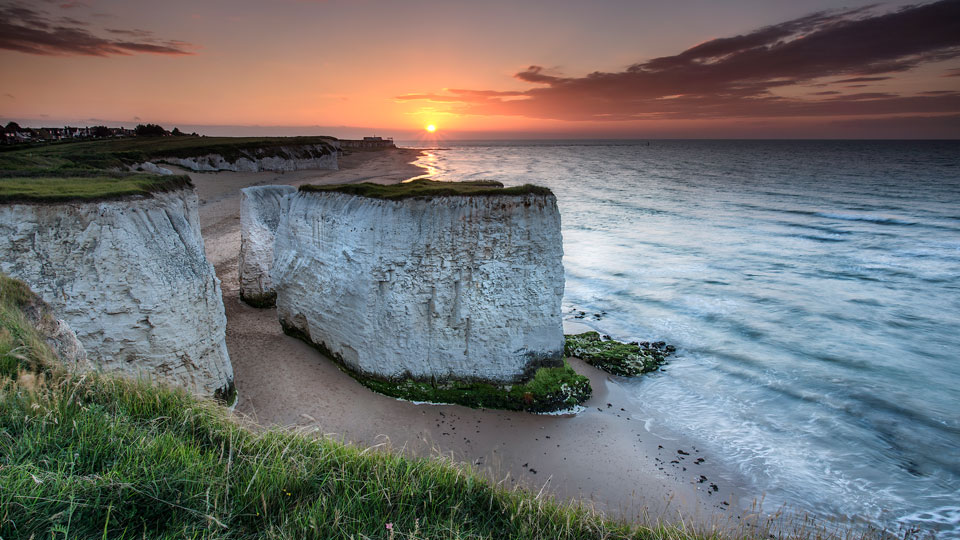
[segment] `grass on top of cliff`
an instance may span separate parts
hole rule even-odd
[[[74,375],[61,368],[41,372],[55,357],[18,307],[30,292],[20,283],[0,276],[0,379],[0,538],[197,538],[242,539],[265,538],[472,539],[719,538],[719,534],[699,535],[682,528],[614,522],[582,506],[560,505],[549,497],[497,485],[471,468],[441,458],[416,459],[383,449],[365,449],[284,429],[252,430],[233,419],[225,408],[172,389],[95,373]]]
[[[23,148],[18,146],[0,147],[0,170],[17,171],[96,169],[124,168],[133,164],[166,158],[187,158],[218,153],[230,162],[245,156],[291,158],[284,148],[312,145],[322,145],[324,155],[335,151],[331,143],[335,138],[322,136],[304,137],[197,137],[191,136],[169,137],[136,137],[75,142],[61,142]]]
[[[106,172],[89,174],[40,172],[32,175],[5,176],[0,172],[0,203],[35,202],[52,202],[105,200],[136,196],[149,196],[154,193],[181,189],[192,185],[189,176],[166,176],[130,173],[110,173]]]
[[[456,182],[439,181],[424,179],[418,179],[408,182],[386,185],[368,183],[321,185],[302,185],[299,191],[319,193],[335,192],[364,197],[391,200],[400,200],[412,198],[425,198],[455,196],[519,196],[531,194],[540,195],[549,195],[553,193],[547,188],[528,184],[506,188],[500,182],[487,180]]]

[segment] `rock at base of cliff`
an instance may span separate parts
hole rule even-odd
[[[294,186],[278,185],[250,187],[241,190],[241,245],[239,259],[240,298],[252,307],[263,308],[275,306],[276,295],[270,275],[273,262],[275,234],[282,214],[286,209],[288,197],[297,191]]]

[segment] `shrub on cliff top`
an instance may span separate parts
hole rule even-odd
[[[424,179],[419,179],[408,182],[388,185],[368,183],[321,185],[304,185],[299,188],[301,192],[314,193],[327,193],[331,192],[342,193],[363,197],[391,200],[395,201],[412,198],[424,198],[458,196],[500,196],[549,195],[553,193],[547,188],[528,184],[506,188],[500,182],[487,180],[458,182],[439,181]]]

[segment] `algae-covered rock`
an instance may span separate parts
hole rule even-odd
[[[594,331],[566,336],[565,353],[568,357],[577,357],[597,368],[615,375],[624,376],[635,376],[654,371],[667,362],[666,358],[676,349],[661,342],[651,343],[626,343],[607,338]]]

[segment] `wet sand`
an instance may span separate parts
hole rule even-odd
[[[725,527],[736,525],[741,502],[734,491],[746,484],[728,471],[715,469],[711,460],[681,438],[659,429],[650,430],[652,422],[615,379],[577,360],[570,360],[575,369],[590,378],[595,394],[578,415],[553,416],[491,410],[477,410],[455,405],[419,405],[376,394],[362,386],[305,343],[282,334],[274,309],[255,309],[239,301],[236,260],[239,252],[239,189],[250,185],[361,182],[394,183],[422,174],[423,170],[410,164],[420,152],[402,149],[393,151],[359,152],[342,158],[339,171],[302,171],[291,173],[191,173],[201,200],[200,218],[207,254],[221,279],[228,322],[227,340],[239,396],[236,411],[265,426],[289,426],[322,434],[365,447],[384,445],[419,456],[442,455],[473,465],[496,482],[522,485],[535,493],[554,495],[563,500],[580,499],[613,517],[656,519]],[[584,331],[572,326],[567,331]]]

